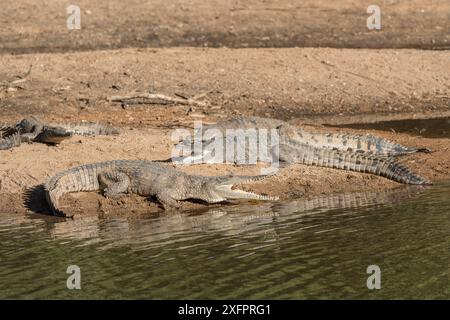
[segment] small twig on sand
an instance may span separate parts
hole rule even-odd
[[[318,59],[314,57],[311,57],[315,60],[322,64],[336,69],[340,71],[354,76],[359,77],[366,80],[373,81],[375,82],[375,80],[367,76],[363,75],[350,71],[343,69],[334,64],[330,63],[329,61],[321,60]],[[309,59],[309,56],[308,57]]]
[[[205,102],[198,101],[199,96],[195,96],[195,98],[188,98],[182,97],[178,95],[180,97],[171,97],[163,94],[153,93],[137,93],[133,94],[121,96],[112,96],[108,97],[108,100],[114,102],[119,102],[126,103],[131,102],[135,99],[145,99],[147,104],[174,104],[205,107],[209,105]],[[201,94],[204,96],[205,94]]]
[[[32,67],[33,65],[31,64],[28,70],[24,75],[20,76],[16,76],[18,79],[10,81],[6,81],[0,82],[0,86],[5,87],[12,87],[17,84],[27,81],[27,77],[31,74]]]
[[[33,65],[31,63],[30,66],[27,72],[22,76],[17,76],[21,79],[20,80],[26,79],[31,73]]]

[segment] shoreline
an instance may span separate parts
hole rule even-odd
[[[162,160],[170,157],[172,143],[170,139],[171,129],[121,129],[119,136],[73,137],[54,147],[38,143],[25,144],[10,150],[2,151],[2,160],[0,164],[0,179],[1,183],[0,194],[0,211],[29,212],[24,204],[31,189],[44,182],[56,173],[81,164],[117,159],[135,159]],[[377,191],[401,187],[402,184],[375,175],[335,169],[295,164],[286,168],[282,168],[275,176],[256,182],[244,184],[245,190],[279,196],[281,202],[301,198],[362,191]],[[419,138],[406,133],[397,133],[384,131],[338,128],[325,128],[332,132],[369,133],[413,147],[427,147],[433,149],[432,153],[418,153],[399,157],[399,160],[420,175],[437,183],[450,180],[450,161],[448,154],[450,138]],[[133,195],[127,196],[119,201],[106,199],[97,193],[85,193],[81,192],[64,196],[63,204],[70,206],[69,210],[95,212],[99,210],[114,211],[120,209],[132,212],[159,212],[157,203],[147,202],[145,198]],[[232,173],[238,175],[260,175],[261,164],[253,166],[220,164],[197,164],[186,166],[178,166],[179,170],[193,174],[204,175],[226,175]],[[36,195],[40,200],[35,199],[32,205],[45,211],[46,204],[42,192]],[[195,208],[205,206],[187,204],[183,209]]]

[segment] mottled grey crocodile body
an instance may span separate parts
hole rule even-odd
[[[195,136],[204,136],[207,131],[218,130],[225,136],[226,130],[249,129],[276,129],[280,130],[280,140],[287,139],[296,141],[319,148],[328,148],[341,150],[374,154],[379,154],[389,156],[395,156],[413,153],[421,151],[425,152],[429,150],[422,148],[411,148],[382,138],[369,135],[357,135],[333,133],[324,133],[307,131],[278,119],[254,117],[241,117],[241,116],[202,127],[202,133],[196,132]],[[183,143],[192,143],[186,139]]]
[[[41,121],[35,117],[29,117],[22,120],[16,125],[16,129],[20,132],[21,142],[37,142],[49,144],[58,144],[72,135],[61,127],[54,125],[48,125]]]
[[[334,133],[325,133],[311,132],[300,129],[288,124],[286,125],[279,126],[281,136],[285,139],[292,140],[319,148],[324,148],[335,149],[345,151],[388,156],[396,156],[420,152],[429,152],[429,150],[425,148],[413,148],[405,146],[389,140],[371,135],[358,135]]]
[[[9,149],[16,146],[19,146],[21,142],[37,142],[55,145],[60,143],[64,140],[69,138],[73,135],[82,135],[86,136],[103,135],[111,135],[118,134],[117,129],[111,127],[96,123],[64,124],[46,124],[35,117],[31,116],[20,121],[14,126],[7,126],[0,128],[0,150]]]
[[[260,143],[257,130],[264,129],[273,129],[278,137],[277,145],[266,144],[271,147],[272,161],[275,157],[285,164],[298,163],[356,171],[376,174],[399,182],[413,184],[429,184],[429,181],[413,173],[403,165],[395,161],[393,157],[405,154],[428,150],[407,147],[385,139],[369,135],[329,134],[309,132],[277,119],[253,117],[238,117],[233,119],[220,122],[216,124],[204,126],[195,133],[193,141],[188,139],[181,141],[179,145],[194,150],[190,156],[182,157],[174,160],[180,163],[199,163],[204,162],[212,148],[207,147],[216,142],[217,136],[220,132],[224,153],[228,152],[225,146],[231,141],[236,143],[236,149],[232,149],[232,156],[226,155],[227,159],[238,159],[237,150],[242,150],[245,155],[244,160],[248,160],[248,153],[257,153],[257,147]],[[195,150],[195,145],[200,142],[204,149]],[[218,158],[209,157],[207,162],[212,163]],[[248,129],[257,129],[252,132]],[[240,139],[239,135],[246,137]],[[230,130],[235,130],[230,134]]]
[[[21,121],[14,126],[4,126],[0,128],[0,150],[6,150],[18,146],[23,142],[40,142],[50,144],[55,144],[59,143],[63,140],[68,138],[72,135],[64,130],[63,128],[47,126],[41,122],[33,118],[29,118]]]
[[[0,150],[6,150],[14,147],[20,145],[21,141],[20,133],[16,128],[12,127],[4,126],[5,127],[0,127]]]
[[[76,124],[49,124],[55,126],[62,128],[66,131],[74,135],[90,136],[101,135],[116,135],[120,133],[116,128],[106,125],[98,123],[90,122],[83,122]]]
[[[211,177],[190,175],[176,170],[171,166],[144,160],[116,160],[82,165],[62,172],[54,176],[45,184],[46,196],[49,205],[54,215],[64,216],[58,205],[59,200],[64,194],[72,192],[103,190],[105,197],[116,198],[126,193],[133,193],[144,196],[155,196],[165,208],[172,207],[176,208],[180,206],[180,201],[194,199],[202,200],[208,203],[215,203],[235,199],[273,200],[277,198],[231,188],[236,184],[263,179],[266,176],[229,176]]]

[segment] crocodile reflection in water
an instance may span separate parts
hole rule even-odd
[[[341,215],[343,211],[349,210],[349,214],[353,214],[355,209],[362,209],[401,203],[417,196],[429,187],[422,186],[404,186],[394,189],[375,192],[365,192],[341,194],[317,197],[286,202],[232,205],[215,208],[168,214],[164,213],[143,218],[118,217],[102,218],[97,215],[89,214],[79,216],[74,220],[61,221],[55,220],[47,224],[52,238],[61,239],[83,240],[90,243],[95,242],[109,242],[106,247],[140,243],[146,246],[160,246],[167,242],[171,243],[191,239],[206,233],[219,232],[227,236],[231,236],[244,233],[262,232],[276,234],[271,223],[278,222],[295,221],[295,223],[304,222],[311,215],[338,210]]]

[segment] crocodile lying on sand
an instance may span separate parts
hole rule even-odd
[[[0,150],[4,150],[19,146],[23,142],[37,142],[55,145],[60,143],[64,140],[74,135],[94,136],[95,135],[114,135],[119,133],[115,128],[97,123],[64,124],[47,124],[35,117],[31,116],[22,120],[13,126],[5,126],[0,128]]]
[[[50,179],[45,185],[45,192],[48,203],[54,215],[66,216],[59,208],[59,200],[64,194],[72,192],[102,190],[105,196],[111,198],[117,198],[126,193],[133,193],[144,196],[155,196],[165,209],[170,208],[177,208],[181,206],[180,201],[194,199],[200,200],[210,203],[216,203],[234,199],[273,200],[278,198],[231,188],[236,185],[251,181],[261,180],[267,176],[221,176],[213,177],[190,175],[176,170],[169,165],[143,160],[115,160],[105,162],[86,164],[61,172]]]
[[[194,134],[194,140],[189,138],[181,141],[177,147],[193,150],[190,155],[174,158],[174,162],[185,164],[208,162],[212,163],[221,162],[225,159],[236,159],[238,155],[238,149],[245,150],[240,153],[248,156],[249,152],[258,153],[258,145],[260,144],[258,130],[265,129],[275,130],[278,141],[270,148],[271,160],[275,159],[280,161],[281,165],[296,163],[341,169],[376,174],[402,183],[415,184],[431,184],[431,182],[419,176],[397,161],[394,157],[417,152],[431,152],[427,149],[410,148],[385,139],[369,135],[356,135],[310,132],[289,124],[281,120],[276,119],[253,117],[239,117],[199,128]],[[228,152],[226,145],[231,142],[236,145],[231,150],[231,157],[228,153],[225,158],[211,156],[213,148],[209,148],[211,144],[216,144],[219,139],[219,145],[223,147],[224,153]],[[197,152],[195,144],[203,146]]]

